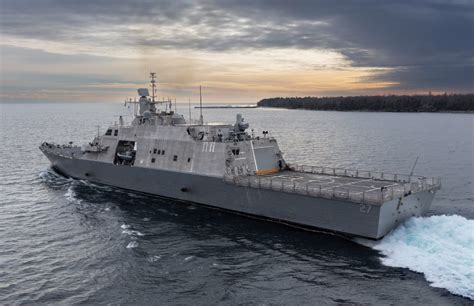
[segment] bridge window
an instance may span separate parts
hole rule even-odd
[[[179,156],[175,155],[173,157],[173,161],[177,161],[178,157]]]
[[[161,153],[163,156],[165,154],[165,150],[162,150]]]
[[[151,161],[153,163],[155,163],[155,158],[152,158]]]
[[[114,136],[118,136],[118,130],[114,130]]]
[[[161,150],[158,150],[157,153],[159,156],[161,154]]]
[[[187,160],[188,164],[191,160],[191,158],[188,158]]]
[[[153,154],[156,154],[157,153],[157,149],[155,149],[157,148],[153,149]]]
[[[112,130],[110,129],[108,129],[105,134],[107,136],[113,135],[112,134]]]
[[[232,154],[235,155],[239,155],[240,151],[239,153],[239,149],[232,149]]]

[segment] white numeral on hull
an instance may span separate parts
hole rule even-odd
[[[372,206],[373,205],[367,204],[360,204],[360,212],[362,213],[369,214],[371,210]]]

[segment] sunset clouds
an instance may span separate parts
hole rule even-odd
[[[263,97],[282,96],[337,95],[432,92],[472,92],[474,71],[473,6],[472,1],[404,1],[381,3],[377,1],[130,1],[123,3],[116,1],[18,1],[0,0],[1,100],[41,101],[121,101],[128,96],[134,96],[135,86],[146,83],[149,70],[158,72],[161,95],[186,100],[195,97],[197,85],[203,85],[208,102],[255,102]]]

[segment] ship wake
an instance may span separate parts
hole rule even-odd
[[[444,288],[454,294],[469,298],[474,300],[474,221],[457,215],[447,215],[411,218],[397,228],[380,241],[374,243],[360,239],[356,241],[381,252],[383,256],[381,260],[384,265],[395,267],[406,268],[419,273],[423,273],[426,279],[433,287]]]

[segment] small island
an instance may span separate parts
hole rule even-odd
[[[292,109],[320,110],[331,111],[362,111],[385,112],[474,112],[474,94],[450,94],[436,95],[429,94],[425,95],[390,95],[368,96],[325,97],[280,97],[264,99],[257,103],[258,107],[268,107]]]

